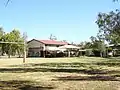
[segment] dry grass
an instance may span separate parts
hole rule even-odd
[[[0,59],[0,90],[120,90],[120,63],[119,58],[117,59],[111,58],[113,59],[96,58],[86,57],[82,57],[80,58],[34,58],[27,58],[26,63],[24,64],[22,63],[22,59],[18,58],[6,59]]]

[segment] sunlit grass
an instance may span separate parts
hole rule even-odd
[[[27,58],[27,59],[25,64],[22,63],[22,58],[2,59],[0,59],[0,90],[26,90],[30,89],[47,90],[51,89],[54,90],[119,90],[120,88],[120,64],[119,57],[118,59],[114,58],[110,58],[108,59],[104,58],[86,57],[82,57],[78,58]]]

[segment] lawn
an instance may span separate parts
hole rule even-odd
[[[81,57],[79,58],[27,58],[26,63],[24,64],[22,63],[22,59],[18,58],[6,59],[0,59],[0,90],[120,90],[120,62],[119,58],[111,58],[107,59],[103,58],[87,57]]]

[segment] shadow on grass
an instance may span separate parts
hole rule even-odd
[[[102,62],[92,63],[76,63],[78,62],[74,63],[48,63],[36,64],[30,63],[32,64],[18,65],[13,65],[10,67],[24,67],[22,66],[27,67],[59,67],[57,68],[66,67],[74,67],[78,68],[82,67],[86,68],[86,67],[95,65],[99,67],[100,66],[114,67],[119,67],[120,66],[120,62],[115,61],[117,62],[113,61],[109,60],[109,61]]]
[[[65,69],[51,68],[0,68],[0,73],[21,73],[34,72],[62,72],[75,73],[79,73],[92,74],[106,74],[107,72],[101,70],[97,70],[96,68],[96,70],[92,70],[82,69],[83,70],[75,69]]]
[[[105,62],[91,63],[49,63],[35,64],[28,64],[34,67],[37,66],[41,66],[54,67],[85,67],[95,65],[102,66],[106,66],[111,67],[118,66],[119,68],[120,64],[120,59],[119,62],[117,61],[110,60]],[[27,66],[27,65],[26,64],[26,66]]]
[[[109,71],[111,70],[105,70],[98,67],[103,66],[119,66],[120,64],[120,63],[43,63],[41,64],[33,64],[17,65],[11,66],[11,68],[0,68],[0,72],[3,73],[8,72],[12,73],[11,72],[15,73],[19,73],[34,72],[61,72],[74,73],[78,73],[91,74],[89,75],[94,74],[114,74],[118,73],[116,74],[120,73],[120,71],[114,70]],[[85,69],[80,69],[82,67]],[[13,68],[14,67],[16,68]]]
[[[45,90],[54,89],[54,87],[50,86],[39,86],[41,85],[37,86],[35,86],[34,87],[33,82],[27,81],[20,81],[14,80],[12,81],[0,81],[0,90]]]
[[[120,81],[120,79],[117,79],[116,76],[102,76],[96,75],[98,76],[73,76],[59,77],[55,77],[58,79],[53,79],[53,81],[59,80],[66,81]]]
[[[0,68],[0,73],[20,73],[35,72],[57,72],[72,73],[80,73],[90,75],[102,75],[100,76],[95,76],[87,77],[89,76],[80,78],[77,77],[77,79],[75,78],[71,78],[67,79],[69,78],[65,79],[64,77],[63,79],[68,80],[91,80],[95,81],[96,80],[113,81],[117,81],[116,78],[116,77],[120,77],[120,71],[116,70],[107,70],[99,68],[101,66],[119,66],[120,64],[120,63],[105,63],[99,62],[101,63],[50,63],[34,64],[29,64],[21,65],[15,66],[17,65],[12,66],[9,68]],[[84,69],[80,69],[80,67],[84,67]],[[110,76],[114,74],[116,76]],[[58,80],[62,80],[62,77],[61,79]],[[76,68],[73,68],[74,67]]]
[[[101,75],[99,74],[103,75],[101,74],[107,74],[105,75],[109,74],[107,75],[112,74],[119,74],[120,72],[120,71],[114,70],[110,70],[112,71],[108,70],[96,69],[91,68],[93,69],[86,68],[84,69],[78,69],[80,68],[76,69],[69,68],[71,69],[67,68],[69,69],[61,68],[49,68],[51,67],[44,68],[40,67],[42,68],[38,67],[40,68],[36,67],[38,68],[24,67],[26,68],[0,68],[0,73],[20,73],[35,72],[57,72],[72,73],[81,73],[91,75],[97,74]]]

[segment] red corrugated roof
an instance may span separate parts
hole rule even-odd
[[[58,45],[67,45],[69,43],[66,42],[53,40],[41,40],[39,41],[45,44]]]

